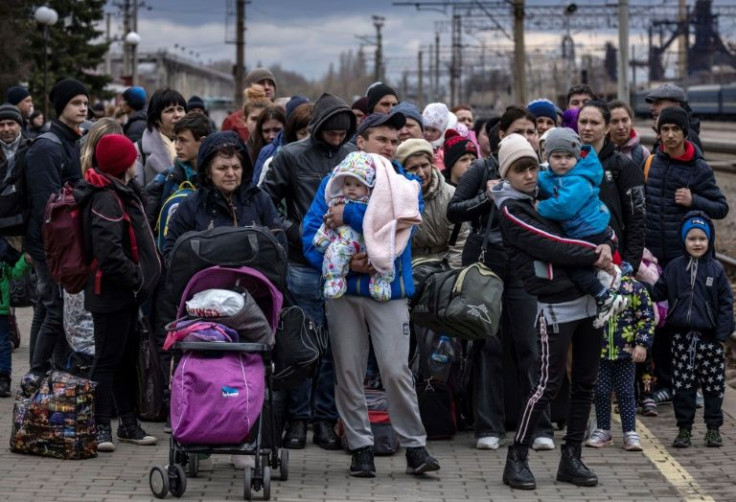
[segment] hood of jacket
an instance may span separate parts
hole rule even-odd
[[[312,140],[317,144],[325,145],[319,135],[322,127],[329,118],[339,113],[349,113],[350,119],[350,126],[343,141],[340,146],[348,142],[354,135],[357,128],[356,123],[356,119],[349,106],[343,100],[338,97],[325,92],[315,103],[314,109],[308,127]],[[337,150],[340,147],[330,147]]]
[[[692,218],[697,217],[705,221],[710,230],[710,236],[708,240],[708,249],[705,255],[699,259],[703,260],[707,259],[710,260],[716,258],[715,243],[715,227],[710,217],[702,211],[697,210],[693,211],[689,211],[683,218],[679,227],[678,234],[681,235],[685,223]],[[681,238],[682,246],[682,252],[686,259],[690,257],[685,247],[684,241]]]
[[[630,154],[641,142],[641,137],[639,133],[632,127],[629,139],[624,144],[619,147],[619,151],[626,154]]]
[[[431,200],[437,197],[441,192],[446,182],[444,177],[437,168],[433,166],[431,169],[430,176],[431,176],[427,191],[426,193],[423,193],[423,198],[427,201]]]
[[[584,145],[581,150],[581,156],[578,160],[576,165],[569,171],[562,176],[567,176],[571,175],[576,176],[580,176],[588,180],[595,186],[599,186],[602,180],[603,174],[603,170],[595,150],[589,145]],[[551,169],[549,172],[552,173]]]
[[[663,145],[660,144],[659,148],[656,151],[656,155],[662,157],[668,162],[675,162],[681,164],[691,165],[694,164],[700,160],[704,160],[704,157],[700,149],[693,143],[688,140],[685,140],[685,152],[682,156],[674,157],[670,156],[664,149]]]
[[[501,208],[505,201],[510,200],[517,200],[528,201],[531,205],[534,202],[536,194],[530,194],[522,192],[513,188],[509,182],[505,180],[493,187],[492,192],[494,202],[498,208]]]

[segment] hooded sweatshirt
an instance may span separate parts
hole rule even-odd
[[[310,137],[302,141],[291,143],[283,147],[273,159],[261,187],[272,199],[277,208],[283,200],[286,205],[285,227],[289,244],[289,260],[303,265],[307,264],[302,252],[300,225],[309,208],[321,182],[349,153],[356,150],[356,146],[348,144],[349,139],[353,136],[356,130],[356,119],[349,106],[341,98],[325,93],[317,100],[309,125]],[[342,143],[336,147],[325,143],[321,138],[322,127],[329,118],[340,113],[347,113],[350,120],[350,126]]]
[[[686,252],[681,236],[679,249],[680,255],[669,263],[653,288],[652,299],[656,301],[667,300],[669,307],[667,324],[681,332],[696,331],[709,340],[726,341],[734,329],[733,308],[733,293],[723,266],[715,257],[715,228],[710,218],[703,211],[690,211],[682,220],[677,234],[681,234],[683,223],[694,217],[698,217],[704,220],[710,229],[708,249],[704,256],[695,259]]]
[[[627,142],[620,146],[617,146],[617,150],[622,154],[631,159],[636,165],[641,167],[650,154],[649,150],[641,144],[641,138],[638,132],[633,127],[630,133],[630,137]]]

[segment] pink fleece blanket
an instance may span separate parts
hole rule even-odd
[[[419,183],[408,179],[404,176],[395,172],[393,166],[385,157],[371,153],[376,166],[375,185],[371,194],[363,223],[364,238],[369,261],[378,272],[385,274],[393,271],[395,258],[402,254],[410,240],[412,227],[421,224],[422,220],[419,210],[418,197],[421,187]]]

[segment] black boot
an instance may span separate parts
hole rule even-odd
[[[7,374],[0,374],[0,397],[9,397],[11,394],[11,377]]]
[[[598,483],[597,475],[587,468],[581,459],[581,443],[568,443],[561,446],[561,452],[562,454],[557,475],[557,481],[570,483],[579,486],[596,486]]]
[[[520,444],[515,443],[509,446],[503,476],[503,483],[513,488],[517,489],[532,490],[536,488],[536,484],[534,476],[530,470],[527,461],[528,451],[528,447]]]

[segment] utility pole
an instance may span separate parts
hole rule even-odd
[[[440,36],[438,30],[435,35],[435,61],[434,68],[435,72],[434,77],[434,83],[435,95],[434,97],[435,101],[439,101],[440,97],[439,76],[440,71],[439,67],[440,57]]]
[[[678,19],[678,27],[681,31],[678,43],[678,74],[682,85],[686,87],[688,79],[688,73],[689,30],[687,6],[686,0],[679,0]]]
[[[138,86],[138,49],[137,45],[131,45],[131,62],[132,84],[134,86]],[[138,0],[133,0],[132,30],[133,32],[138,33],[137,25],[138,15]]]
[[[130,14],[130,0],[124,0],[123,5],[123,37],[131,31]],[[128,43],[123,43],[123,73],[126,77],[132,74],[131,69],[130,47]]]
[[[619,22],[618,65],[618,78],[617,95],[618,99],[628,104],[630,100],[628,72],[629,68],[629,0],[619,0],[618,6]]]
[[[436,96],[437,91],[434,84],[434,67],[433,63],[434,53],[434,45],[430,43],[428,53],[428,65],[429,87],[429,91],[428,95],[430,101],[434,101]]]
[[[108,12],[106,15],[106,41],[108,45],[108,48],[105,60],[106,64],[105,63],[106,75],[111,76],[112,71],[111,64],[112,66],[111,59],[111,53],[110,49],[111,39],[111,18],[112,14]]]
[[[235,75],[234,103],[237,109],[241,109],[243,102],[244,79],[245,57],[245,18],[246,0],[236,0],[236,52]]]
[[[381,30],[384,25],[385,17],[374,15],[372,17],[374,26],[376,29],[376,43],[375,62],[374,77],[375,81],[382,81],[383,69],[382,42],[382,37]]]
[[[423,108],[423,51],[420,49],[418,52],[418,72],[417,95],[417,101],[418,107],[421,111]]]
[[[514,28],[513,32],[514,40],[514,74],[515,102],[520,105],[524,105],[527,103],[526,94],[525,48],[524,31],[525,4],[524,0],[513,0],[513,8]]]

